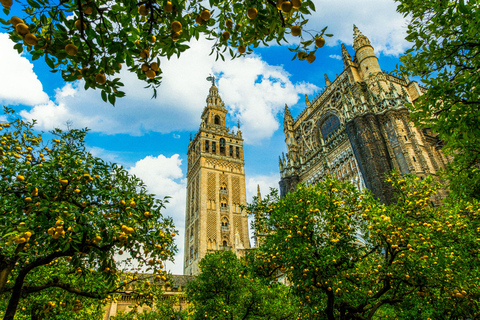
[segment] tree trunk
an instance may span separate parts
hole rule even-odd
[[[22,271],[21,271],[18,276],[15,282],[9,302],[3,320],[14,320],[15,315],[20,299],[23,285],[25,277],[27,273],[28,272]]]

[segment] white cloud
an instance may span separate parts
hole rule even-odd
[[[175,225],[179,233],[175,238],[175,242],[178,248],[174,263],[167,263],[166,266],[173,274],[183,274],[184,229],[186,189],[186,184],[181,167],[182,159],[180,159],[178,153],[170,157],[160,155],[156,157],[152,156],[148,156],[136,162],[134,166],[129,169],[130,174],[132,174],[143,180],[146,185],[149,192],[154,194],[160,199],[166,196],[171,197],[164,210],[163,215],[172,217]]]
[[[43,91],[43,87],[33,70],[33,64],[29,62],[26,58],[21,55],[13,48],[14,42],[9,39],[7,33],[0,33],[0,105],[9,105],[24,104],[29,106],[48,102],[48,95]]]
[[[279,185],[280,177],[279,173],[272,173],[269,175],[262,175],[246,176],[246,188],[247,202],[252,202],[253,196],[257,196],[258,187],[260,187],[261,197],[263,198],[270,193],[270,189],[273,188],[279,190]]]
[[[151,99],[151,91],[143,88],[146,84],[137,80],[135,76],[124,70],[120,75],[125,85],[126,97],[118,100],[115,108],[103,102],[98,91],[84,90],[82,81],[68,84],[57,90],[54,98],[46,103],[39,104],[30,110],[20,113],[25,119],[37,119],[39,129],[49,130],[71,120],[74,127],[88,127],[93,131],[108,134],[124,133],[134,135],[141,135],[145,132],[152,131],[164,133],[182,130],[197,130],[200,123],[200,116],[204,107],[210,84],[205,79],[209,73],[221,74],[219,86],[222,97],[226,104],[244,124],[243,129],[246,143],[257,142],[270,137],[279,126],[275,116],[283,109],[285,103],[294,104],[299,100],[298,94],[310,94],[319,88],[307,83],[292,83],[289,79],[289,74],[281,67],[268,65],[258,56],[254,55],[244,58],[215,62],[215,56],[210,56],[211,42],[204,40],[190,42],[191,49],[187,50],[181,57],[162,62],[162,67],[164,80],[158,91],[158,99]]]
[[[329,58],[340,60],[342,60],[342,57],[339,55],[329,55]]]
[[[397,3],[391,0],[387,1],[383,0],[366,0],[362,1],[354,0],[315,0],[316,11],[309,20],[308,29],[320,30],[328,25],[327,33],[331,33],[335,36],[331,38],[326,38],[326,44],[330,46],[335,46],[342,42],[348,45],[353,45],[353,24],[355,24],[363,34],[369,38],[377,54],[380,52],[387,55],[398,55],[402,53],[411,45],[405,40],[407,21],[400,13],[396,12]]]

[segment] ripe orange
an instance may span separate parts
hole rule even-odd
[[[247,11],[247,15],[249,19],[253,19],[252,20],[256,18],[258,14],[258,10],[255,8],[249,8]]]
[[[75,28],[80,31],[82,26],[81,22],[80,20],[76,20],[75,23]],[[86,24],[84,22],[83,24],[83,30],[87,29],[86,28]]]
[[[301,51],[303,52],[299,52],[298,55],[298,59],[301,61],[305,60],[306,56],[307,56],[305,52]]]
[[[30,34],[25,35],[24,40],[25,44],[32,46],[36,45],[38,41],[37,37],[33,34],[29,33]]]
[[[312,52],[308,54],[306,58],[307,62],[311,63],[315,61],[316,57],[314,53]]]
[[[282,11],[286,13],[287,13],[291,11],[293,7],[291,2],[289,1],[284,1],[281,6]]]
[[[172,40],[174,41],[178,41],[181,35],[181,33],[179,32],[173,32],[171,36]]]
[[[84,9],[84,13],[88,15],[92,14],[93,12],[93,8],[91,7],[87,7]]]
[[[233,21],[230,19],[228,19],[225,24],[227,28],[232,28],[233,26]]]
[[[196,17],[195,20],[195,21],[198,25],[202,25],[204,21],[201,17],[200,15]]]
[[[24,23],[24,22],[21,18],[14,16],[10,19],[10,23],[14,26],[15,26],[19,23]]]
[[[73,44],[68,44],[65,46],[65,50],[68,55],[73,56],[77,54],[78,52],[78,48]]]
[[[144,59],[148,58],[149,56],[149,50],[145,49],[140,52],[140,57]]]
[[[157,71],[159,70],[159,66],[157,62],[153,62],[150,66],[151,69],[156,72]]]
[[[292,3],[293,9],[299,9],[301,6],[301,1],[299,0],[293,0],[291,1]]]
[[[21,35],[23,36],[29,33],[29,29],[27,25],[23,23],[18,23],[15,27],[17,32]]]
[[[238,48],[239,53],[244,54],[246,51],[246,47],[244,45],[240,45]]]
[[[325,43],[325,39],[322,37],[318,38],[315,41],[315,45],[319,48],[323,47]]]
[[[284,1],[285,0],[278,0],[276,6],[278,10],[281,10],[282,5]]]
[[[203,10],[200,14],[200,15],[202,19],[202,20],[207,21],[209,20],[211,15],[209,11],[210,10]]]
[[[171,23],[171,27],[174,33],[179,32],[182,30],[182,24],[178,21],[174,21]]]
[[[291,29],[291,34],[294,36],[299,36],[301,33],[301,27],[299,26],[292,26]]]
[[[228,40],[230,38],[230,34],[229,32],[225,30],[222,34],[222,36],[224,40]]]
[[[149,64],[142,64],[141,69],[144,73],[145,72],[149,70],[151,68],[147,65]]]
[[[138,9],[139,14],[143,16],[147,16],[148,14],[148,10],[146,6],[145,5],[141,5]]]
[[[170,13],[173,11],[173,4],[169,1],[168,0],[164,8],[165,12]]]
[[[9,9],[12,5],[13,4],[13,0],[0,0],[0,2],[4,7]]]
[[[95,75],[95,80],[98,84],[102,84],[101,85],[106,83],[106,78],[104,74],[99,73]]]

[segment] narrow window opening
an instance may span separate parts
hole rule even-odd
[[[414,162],[417,162],[415,156],[413,156],[413,158]]]
[[[216,125],[220,125],[220,117],[217,115],[216,117],[215,115],[214,122]]]
[[[405,141],[408,141],[408,139],[405,135],[404,137]]]

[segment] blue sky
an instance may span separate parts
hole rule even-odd
[[[278,156],[286,150],[283,133],[283,108],[288,104],[294,117],[305,108],[305,93],[312,101],[324,86],[324,73],[332,80],[343,71],[340,43],[345,43],[352,57],[353,23],[371,40],[382,69],[389,71],[394,70],[400,54],[409,47],[404,39],[407,22],[396,10],[394,0],[316,0],[317,12],[310,19],[306,29],[320,30],[326,25],[334,37],[328,38],[325,47],[317,51],[315,63],[309,64],[305,61],[291,61],[293,56],[286,46],[275,45],[256,49],[253,55],[224,62],[217,62],[209,55],[211,43],[202,39],[191,44],[191,48],[178,59],[163,62],[164,80],[156,100],[151,100],[152,92],[143,88],[144,84],[125,72],[121,74],[127,94],[115,107],[103,102],[98,91],[84,91],[81,83],[65,83],[58,74],[51,73],[43,61],[32,61],[27,54],[18,55],[7,35],[0,29],[0,104],[14,108],[24,119],[37,119],[39,129],[47,131],[56,127],[65,128],[68,120],[76,127],[89,127],[91,131],[87,138],[87,147],[94,154],[106,160],[119,163],[144,180],[150,191],[162,198],[167,195],[173,196],[164,214],[173,216],[180,233],[177,239],[179,252],[175,264],[169,266],[173,273],[182,274],[185,200],[186,153],[190,135],[197,131],[210,84],[205,77],[214,73],[218,78],[219,92],[229,111],[229,127],[235,128],[239,119],[245,141],[244,154],[248,201],[254,195],[258,183],[263,193],[267,193],[270,187],[278,187]],[[299,39],[289,37],[292,47]],[[4,13],[0,13],[1,18],[8,20]]]

